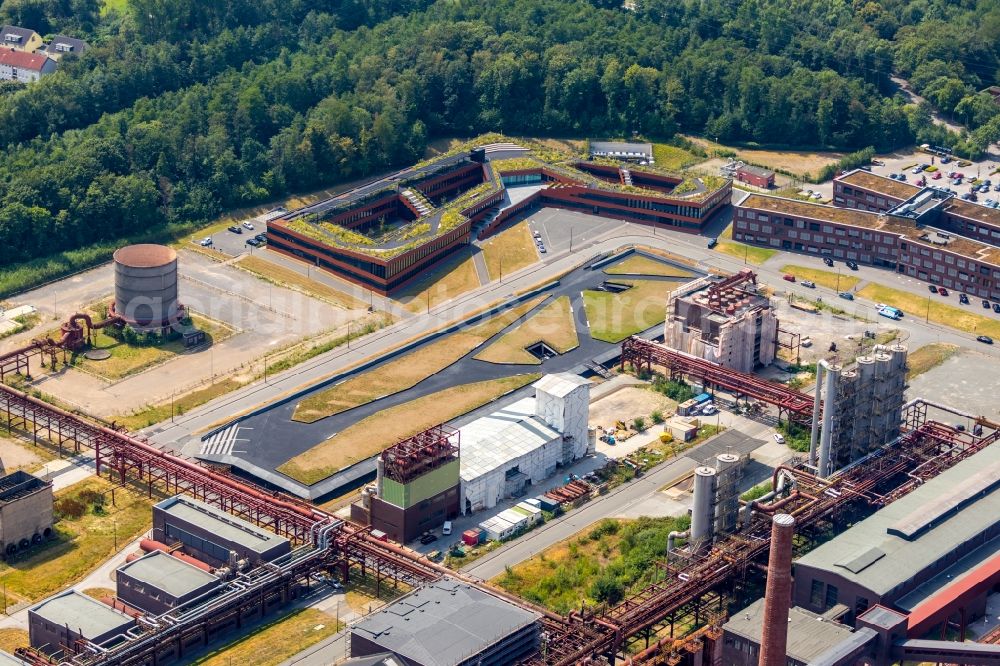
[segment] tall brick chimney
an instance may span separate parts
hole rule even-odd
[[[795,529],[795,518],[787,514],[778,514],[773,517],[771,539],[764,605],[764,617],[759,662],[759,666],[785,666],[789,613],[791,601],[791,586],[792,540]]]

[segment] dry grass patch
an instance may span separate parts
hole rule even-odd
[[[630,280],[622,283],[633,285],[630,289],[620,293],[593,291],[588,290],[583,293],[584,301],[592,337],[603,341],[616,343],[631,335],[641,332],[665,320],[667,294],[681,284],[680,282],[639,280]]]
[[[785,265],[780,270],[784,273],[793,275],[799,280],[809,280],[818,285],[838,291],[850,291],[860,282],[860,278],[847,274],[838,274],[834,272],[793,265]]]
[[[747,263],[757,265],[761,265],[776,254],[777,250],[748,245],[731,241],[719,241],[714,250],[727,255],[743,260]]]
[[[367,305],[349,295],[326,284],[310,279],[305,275],[291,268],[274,263],[258,256],[246,255],[234,265],[245,270],[266,281],[279,286],[299,291],[309,296],[344,309],[366,309]]]
[[[634,254],[629,257],[604,269],[605,273],[612,275],[627,274],[687,278],[692,278],[696,275],[690,271],[674,266],[640,254]]]
[[[502,337],[477,355],[476,359],[492,363],[531,364],[541,364],[540,360],[525,350],[527,346],[543,341],[550,347],[560,354],[568,352],[579,345],[571,304],[568,296],[562,296],[553,301],[525,322]]]
[[[342,626],[334,616],[313,608],[306,608],[294,611],[214,651],[195,660],[194,664],[206,666],[229,666],[233,664],[253,664],[257,666],[276,666],[301,651],[336,633]]]
[[[37,600],[64,588],[82,578],[97,566],[115,553],[115,545],[122,546],[151,527],[151,506],[158,498],[149,499],[124,487],[117,487],[100,477],[92,477],[54,494],[56,511],[60,518],[54,528],[56,538],[26,558],[0,563],[0,579],[6,587],[9,604],[16,600]],[[116,505],[110,503],[113,488]]]
[[[729,153],[735,153],[737,157],[749,163],[764,165],[769,168],[791,173],[803,178],[809,178],[817,174],[824,167],[840,160],[845,154],[838,152],[790,151],[745,149],[727,146],[699,137],[688,136],[688,139],[701,146],[710,153],[714,151],[725,151]]]
[[[908,354],[907,361],[908,368],[907,381],[940,365],[960,351],[957,345],[946,343],[930,343]]]
[[[422,312],[453,299],[458,296],[481,286],[473,261],[471,246],[459,251],[428,275],[409,286],[395,297],[408,311],[416,313]]]
[[[112,598],[116,596],[116,590],[110,588],[96,587],[94,588],[89,588],[82,590],[83,594],[92,598],[99,600],[103,598]]]
[[[18,647],[29,647],[29,635],[26,630],[14,628],[4,628],[0,630],[0,650],[12,654]]]
[[[351,465],[377,454],[390,445],[438,424],[447,422],[538,379],[541,374],[526,374],[456,386],[384,410],[365,418],[278,467],[278,471],[302,483],[311,485]]]
[[[482,249],[488,273],[491,279],[500,279],[504,273],[509,275],[538,261],[540,257],[526,220],[514,225],[484,243]]]
[[[292,420],[309,423],[368,403],[372,401],[407,389],[455,362],[515,321],[541,302],[544,297],[538,297],[502,312],[486,321],[463,331],[459,331],[416,349],[394,360],[358,375],[306,398],[297,405]]]
[[[941,302],[943,297],[933,295],[926,297],[870,282],[856,294],[873,301],[884,303],[902,310],[909,316],[916,318],[923,316],[934,322],[959,330],[977,335],[987,335],[994,338],[1000,337],[1000,321],[975,314],[966,309]]]

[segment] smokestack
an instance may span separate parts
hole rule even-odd
[[[787,514],[778,514],[773,517],[770,549],[764,605],[764,619],[759,661],[759,666],[785,666],[787,659],[786,655],[789,611],[791,600],[791,587],[792,539],[795,529],[795,518]]]
[[[826,478],[833,472],[831,460],[831,452],[833,436],[833,420],[837,395],[837,386],[840,376],[841,366],[827,364],[825,368],[825,387],[824,391],[825,403],[822,419],[822,431],[820,437],[818,468],[817,475],[821,478]]]
[[[713,538],[715,517],[715,496],[717,488],[717,473],[715,469],[705,466],[698,466],[695,471],[690,536],[690,541],[693,551],[699,552],[706,549],[711,543]]]

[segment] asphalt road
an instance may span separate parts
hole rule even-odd
[[[235,415],[327,377],[348,366],[383,352],[442,325],[473,313],[485,305],[558,276],[598,253],[613,250],[631,244],[657,247],[693,259],[703,269],[716,268],[731,272],[746,267],[743,261],[706,249],[706,237],[664,230],[654,230],[638,225],[624,223],[608,228],[606,219],[565,211],[546,209],[546,229],[573,229],[572,238],[553,232],[548,239],[549,252],[545,262],[504,277],[503,283],[496,282],[352,343],[351,348],[340,347],[279,375],[243,388],[153,429],[149,434],[156,444],[176,449],[186,449],[185,453],[196,453],[198,446],[194,433],[226,421]],[[936,341],[951,343],[1000,357],[1000,350],[975,342],[974,336],[920,320],[909,312],[907,318],[893,325],[906,332],[911,349]],[[825,268],[819,258],[789,253],[780,253],[763,266],[754,267],[763,281],[804,297],[815,298],[818,294],[828,300],[836,297],[832,290],[806,288],[781,281],[780,265],[785,262]],[[925,286],[886,270],[862,266],[855,276],[922,295],[926,293]],[[848,310],[875,321],[874,304],[859,298],[849,304],[838,299],[838,305],[848,305]],[[715,235],[726,226],[730,214],[720,215],[706,235]]]

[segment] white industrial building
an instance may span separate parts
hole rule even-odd
[[[555,473],[557,466],[569,464],[588,453],[589,382],[576,375],[562,373],[545,376],[533,384],[535,397],[525,398],[459,428],[462,445],[460,466],[462,509],[466,513],[492,508],[502,499],[522,495],[528,485],[539,483]]]

